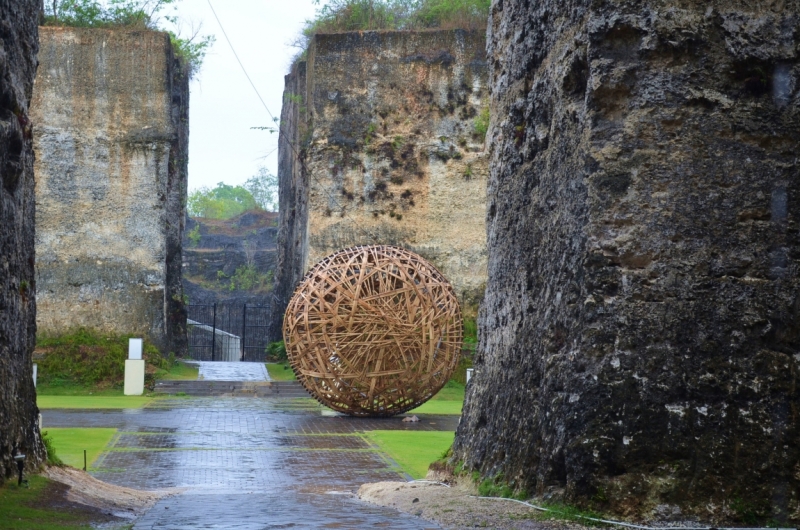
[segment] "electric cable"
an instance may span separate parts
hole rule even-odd
[[[574,517],[596,522],[618,526],[640,530],[798,530],[795,528],[771,528],[763,527],[682,527],[674,526],[654,527],[604,519],[575,514]],[[489,500],[515,502],[539,511],[558,514],[562,512],[555,510],[534,505],[527,502],[514,499],[498,497],[472,496],[467,496],[473,498]]]
[[[281,123],[273,114],[269,109],[259,92],[256,86],[247,72],[224,28],[210,0],[206,0],[225,38],[245,76],[271,119],[278,124],[278,131],[279,135],[278,142],[280,146],[281,136],[291,149],[297,159],[300,160],[300,155],[293,143],[285,132]],[[346,210],[326,188],[315,175],[308,173],[311,177],[318,185],[342,214],[342,217],[347,217],[356,229],[361,230],[363,234],[374,240],[377,239],[376,234],[368,231],[363,226],[348,215]]]

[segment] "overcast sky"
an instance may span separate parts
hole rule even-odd
[[[260,165],[264,165],[273,173],[277,172],[277,134],[249,129],[255,126],[267,126],[272,124],[270,117],[239,66],[209,6],[209,0],[181,0],[177,5],[177,14],[183,23],[182,34],[191,34],[191,25],[202,24],[201,34],[213,34],[217,40],[206,58],[198,77],[191,84],[190,111],[189,189],[204,186],[214,187],[219,181],[234,185],[240,184],[255,174]],[[292,57],[299,51],[289,45],[300,32],[303,22],[313,16],[315,7],[312,0],[210,0],[241,61],[270,110],[276,117],[280,116],[284,76],[289,70]]]

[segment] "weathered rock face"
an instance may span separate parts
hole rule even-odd
[[[82,326],[107,332],[143,334],[164,350],[182,353],[185,349],[185,314],[182,303],[181,268],[181,243],[184,229],[188,151],[188,79],[164,32],[43,27],[41,31],[41,54],[32,107],[36,125],[37,233],[37,278],[40,292],[38,322],[41,333],[59,333]]]
[[[29,106],[37,62],[39,2],[31,0],[11,0],[0,5],[0,40],[2,47],[0,58],[0,426],[0,482],[17,471],[12,452],[16,446],[26,455],[28,468],[36,468],[41,462],[45,454],[37,424],[38,412],[32,374],[32,352],[35,342],[36,327],[35,316],[36,312],[34,266],[34,193],[32,129]]]
[[[279,213],[277,241],[277,260],[272,300],[273,308],[268,330],[269,340],[274,341],[283,340],[282,331],[283,315],[295,288],[302,278],[307,257],[306,229],[308,220],[308,174],[305,170],[304,163],[307,147],[302,141],[307,138],[306,107],[300,105],[297,101],[287,100],[282,107],[280,122],[278,179],[279,179]],[[290,72],[285,78],[285,94],[305,94],[307,63],[303,61],[295,64]]]
[[[231,220],[188,219],[183,246],[183,278],[184,290],[190,305],[218,303],[222,302],[265,306],[271,304],[271,293],[261,281],[249,289],[242,289],[241,281],[237,282],[237,272],[244,267],[252,266],[262,278],[274,278],[276,259],[277,213],[260,211],[245,213]]]
[[[488,44],[492,88],[491,169],[488,192],[489,279],[479,318],[480,346],[455,447],[455,457],[487,477],[502,472],[505,480],[538,494],[562,494],[569,500],[620,513],[692,513],[711,519],[800,519],[800,457],[797,377],[800,358],[800,179],[799,44],[800,3],[796,1],[501,1],[493,5]]]
[[[307,62],[299,64],[287,78],[283,116],[279,176],[281,183],[281,212],[279,266],[281,288],[287,288],[290,295],[301,275],[313,264],[337,250],[360,244],[392,244],[411,249],[431,260],[452,283],[463,302],[475,304],[482,295],[486,277],[485,229],[484,224],[487,169],[483,137],[475,134],[474,120],[488,101],[484,34],[457,30],[421,32],[369,32],[316,35],[309,48]]]

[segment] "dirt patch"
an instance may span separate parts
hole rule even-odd
[[[69,467],[50,467],[42,474],[59,485],[67,487],[64,496],[66,501],[91,508],[100,513],[117,517],[129,519],[143,514],[153,506],[161,498],[179,493],[183,490],[178,489],[147,491],[117,486],[95,479],[85,472]]]
[[[30,506],[37,508],[53,512],[82,521],[90,522],[94,524],[121,522],[124,518],[110,513],[98,507],[92,506],[77,502],[71,499],[69,494],[70,490],[69,486],[60,482],[52,481],[47,483],[36,500],[35,506]]]
[[[363,501],[381,506],[390,507],[437,523],[445,529],[457,529],[479,527],[501,530],[534,529],[561,530],[585,530],[585,526],[561,521],[542,521],[539,514],[526,506],[511,501],[479,499],[474,497],[476,493],[473,483],[456,482],[450,487],[419,482],[414,483],[400,482],[382,482],[362,485],[358,492],[358,497]]]

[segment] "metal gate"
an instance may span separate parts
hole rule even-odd
[[[189,347],[189,357],[196,360],[209,361],[239,361],[262,362],[266,361],[267,329],[270,307],[242,304],[230,304],[221,303],[205,305],[187,305],[188,314],[187,323]]]

